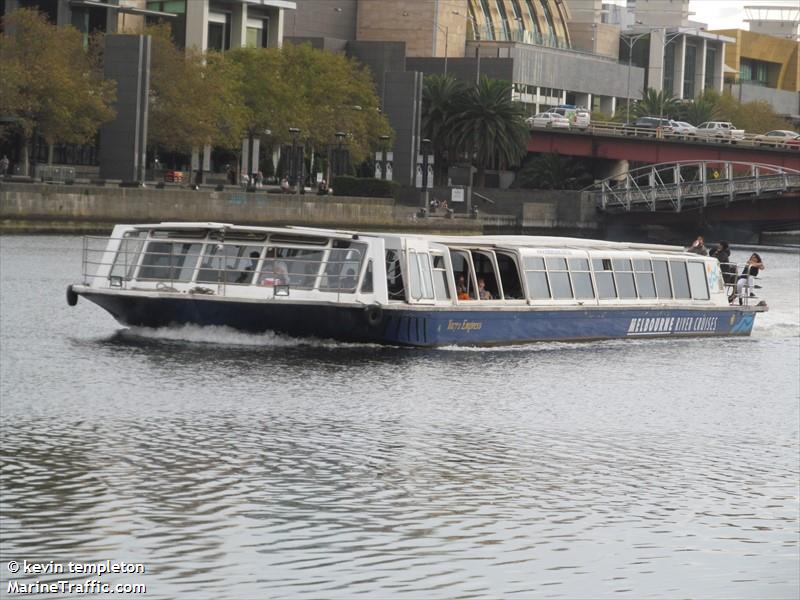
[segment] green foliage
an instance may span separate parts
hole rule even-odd
[[[698,98],[683,105],[680,114],[682,119],[696,125],[706,121],[730,121],[738,128],[743,129],[748,133],[762,133],[775,129],[793,129],[791,122],[776,114],[772,106],[767,101],[757,101],[745,103],[741,103],[728,92],[721,94],[714,90],[705,90]]]
[[[454,106],[454,115],[450,123],[453,147],[468,158],[474,159],[477,167],[477,184],[480,188],[485,185],[485,171],[488,167],[496,166],[502,169],[518,164],[527,152],[526,147],[529,134],[528,128],[524,121],[524,110],[520,104],[513,101],[510,83],[498,80],[492,80],[484,76],[477,85],[460,96]]]
[[[592,175],[586,171],[584,166],[579,160],[555,154],[549,153],[539,155],[528,159],[518,173],[515,183],[515,187],[534,189],[581,189],[592,183]]]
[[[0,112],[7,124],[6,128],[18,131],[28,141],[35,130],[48,144],[63,143],[87,143],[93,140],[101,124],[114,118],[115,82],[103,80],[98,58],[84,49],[82,35],[72,27],[57,27],[49,23],[44,16],[35,10],[21,9],[8,14],[3,20],[0,36],[0,64],[2,68],[0,79]]]
[[[467,87],[464,83],[450,75],[446,76],[432,75],[425,78],[422,97],[422,120],[421,127],[422,137],[431,140],[435,159],[434,163],[440,174],[446,174],[448,163],[456,154],[456,150],[451,126],[455,117],[459,99],[466,93]]]
[[[720,112],[720,108],[718,107],[719,95],[715,90],[706,90],[699,96],[692,101],[684,103],[680,108],[679,112],[680,120],[688,122],[694,125],[698,125],[704,122],[718,120]]]
[[[680,105],[679,101],[675,98],[666,90],[657,91],[653,88],[649,88],[643,92],[643,98],[636,103],[631,109],[632,115],[636,117],[647,116],[662,116],[665,118],[671,118],[677,115],[679,111]]]
[[[358,178],[350,176],[338,176],[333,178],[332,184],[334,195],[339,196],[364,197],[393,197],[395,190],[399,187],[396,182],[372,178]]]
[[[212,52],[205,56],[191,49],[184,51],[175,46],[168,25],[157,25],[148,28],[147,33],[152,36],[153,45],[150,82],[149,145],[162,147],[168,150],[187,152],[207,144],[236,147],[243,136],[248,113],[244,101],[240,66],[224,55]]]

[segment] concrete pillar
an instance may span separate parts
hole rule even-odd
[[[609,118],[612,117],[616,110],[616,97],[602,96],[600,98],[600,111]]]
[[[247,15],[247,4],[241,3],[232,5],[231,26],[231,48],[244,47],[246,43]]]
[[[275,13],[269,18],[268,43],[268,47],[282,47],[283,43],[284,19],[285,13],[285,9],[277,9]]]
[[[541,93],[541,90],[539,86],[536,86],[535,107],[535,114],[538,114],[540,111]]]
[[[717,53],[717,58],[715,66],[714,64],[713,89],[715,89],[722,94],[723,91],[725,56],[726,43],[719,43],[719,49]]]
[[[646,86],[660,92],[663,88],[664,73],[663,71],[665,29],[652,30],[650,36],[649,58],[647,84]]]
[[[566,104],[566,98],[567,94],[566,90],[564,90],[561,92],[560,99],[560,104]]]
[[[698,49],[695,70],[695,98],[703,92],[705,85],[705,77],[706,73],[705,69],[707,52],[707,40],[703,37],[702,43]]]
[[[673,41],[675,45],[674,60],[674,74],[672,94],[675,98],[683,99],[686,53],[686,36],[682,35]]]
[[[204,172],[211,172],[211,158],[212,146],[207,145],[203,147],[203,155],[202,168]]]
[[[205,52],[207,47],[209,7],[209,2],[186,2],[186,37],[185,44],[187,48],[195,48],[200,51]]]

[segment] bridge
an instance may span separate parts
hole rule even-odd
[[[781,197],[800,197],[800,171],[772,165],[724,161],[682,161],[673,163],[650,165],[599,181],[586,190],[600,210],[607,213],[644,211],[653,212],[678,212],[717,205],[727,205],[735,201]]]
[[[656,137],[656,131],[625,128],[619,124],[597,123],[582,131],[570,129],[532,129],[527,148],[528,152],[553,153],[569,156],[633,161],[656,164],[690,161],[711,161],[749,163],[777,166],[800,171],[800,150],[785,146],[764,145],[756,136],[749,135],[743,140],[737,140],[732,143],[704,138],[667,135]]]

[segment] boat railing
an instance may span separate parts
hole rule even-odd
[[[107,279],[111,287],[127,287],[130,281],[154,283],[159,291],[177,291],[175,284],[194,284],[193,293],[212,293],[224,295],[227,286],[241,287],[251,285],[274,288],[274,295],[285,295],[290,290],[317,290],[327,292],[352,293],[356,291],[364,253],[358,248],[285,247],[278,245],[263,245],[182,240],[163,240],[164,252],[144,246],[148,240],[134,237],[116,239],[107,237],[85,236],[83,241],[82,262],[82,277],[85,284],[96,277],[101,276]],[[110,241],[119,242],[117,251],[108,250]],[[203,286],[219,286],[219,290],[212,290]],[[236,254],[226,254],[229,249],[236,249]]]
[[[727,262],[720,264],[726,293],[731,304],[749,305],[755,303],[757,304],[763,300],[761,296],[756,290],[760,290],[759,277],[756,275],[748,275],[744,274],[737,263]]]

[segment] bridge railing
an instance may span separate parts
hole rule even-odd
[[[587,128],[577,129],[578,133],[585,134],[627,137],[673,140],[701,144],[728,144],[765,149],[772,149],[784,151],[795,151],[800,153],[800,144],[788,144],[784,141],[773,140],[766,138],[761,134],[745,133],[742,138],[714,137],[689,133],[681,133],[661,128],[634,127],[615,122],[594,121]],[[572,130],[576,130],[573,126]]]

